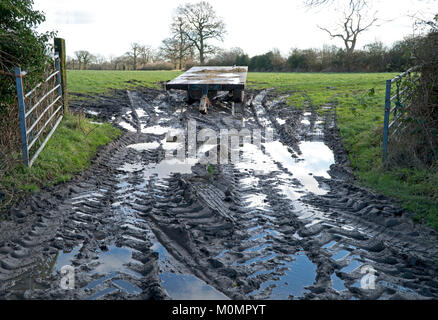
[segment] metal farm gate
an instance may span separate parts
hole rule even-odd
[[[20,125],[20,130],[22,145],[22,155],[25,166],[31,167],[40,153],[44,148],[63,118],[63,108],[60,63],[59,53],[55,53],[54,65],[55,69],[45,80],[26,93],[24,91],[24,81],[27,73],[22,71],[20,67],[15,67],[16,85],[18,98]]]
[[[388,151],[388,145],[392,137],[403,130],[406,119],[407,111],[411,105],[412,94],[418,81],[418,72],[419,66],[415,66],[394,78],[386,81],[385,113],[384,118],[383,147],[383,161],[386,162]]]

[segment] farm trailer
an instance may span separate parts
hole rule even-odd
[[[207,113],[207,108],[210,103],[210,99],[214,98],[219,91],[229,91],[233,98],[233,101],[239,103],[243,102],[246,79],[247,77],[248,67],[235,67],[193,67],[181,75],[166,84],[166,90],[174,89],[179,90],[186,90],[189,104],[193,103],[195,101],[200,100],[199,109],[202,113]]]

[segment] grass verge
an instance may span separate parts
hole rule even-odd
[[[9,169],[0,176],[0,191],[3,195],[3,199],[0,203],[0,211],[4,211],[22,196],[32,192],[36,192],[41,188],[55,185],[70,180],[73,176],[89,166],[98,149],[121,135],[123,133],[108,123],[100,124],[94,124],[81,115],[75,115],[67,114],[53,136],[32,167],[28,168],[21,163],[21,154],[17,154],[11,155]]]

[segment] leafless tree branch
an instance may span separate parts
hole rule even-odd
[[[338,30],[332,31],[327,28],[318,26],[318,28],[328,33],[331,38],[340,38],[343,40],[348,57],[353,53],[356,47],[358,36],[373,26],[379,20],[376,16],[377,12],[369,19],[365,17],[369,16],[368,9],[368,5],[366,0],[350,0],[347,8],[344,9],[344,16]],[[334,0],[309,0],[315,5],[319,5],[333,1]]]
[[[206,55],[214,52],[213,47],[208,44],[208,41],[214,39],[222,41],[226,32],[224,23],[216,14],[212,6],[208,2],[202,1],[195,4],[188,4],[177,7],[177,17],[181,19],[184,23],[184,35],[192,44],[198,50],[201,64],[204,63]]]

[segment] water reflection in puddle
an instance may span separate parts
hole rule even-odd
[[[256,208],[263,211],[268,210],[266,203],[265,204],[267,196],[263,194],[255,193],[257,194],[252,194],[244,197],[244,200],[248,208]]]
[[[278,167],[269,156],[264,153],[255,145],[246,143],[239,149],[244,152],[239,163],[236,164],[236,168],[242,171],[245,170],[251,170],[258,173],[263,174],[267,174],[271,172],[279,171]]]
[[[157,135],[162,135],[167,134],[170,128],[168,127],[164,127],[157,125],[150,127],[145,127],[143,124],[142,127],[141,132],[143,133]]]
[[[284,125],[286,122],[286,120],[279,118],[277,118],[276,121],[277,121],[279,125]]]
[[[276,141],[264,144],[266,151],[274,161],[278,162],[291,173],[294,177],[298,179],[305,189],[316,194],[322,195],[327,193],[327,191],[320,188],[318,182],[313,176],[322,176],[326,178],[330,178],[327,172],[332,164],[334,164],[334,156],[332,151],[322,142],[306,141],[299,144],[299,147],[302,153],[298,161],[293,158],[285,145],[278,141]]]
[[[152,163],[147,165],[143,165],[138,163],[134,164],[124,164],[119,170],[127,172],[137,172],[141,171],[144,178],[148,180],[151,176],[156,176],[161,179],[171,176],[171,174],[175,173],[188,174],[192,172],[191,168],[198,163],[197,159],[188,158],[184,162],[177,159],[164,160],[158,163]]]
[[[108,251],[99,251],[98,255],[99,259],[98,260],[100,264],[95,268],[92,274],[108,274],[114,272],[126,273],[138,278],[142,278],[142,275],[133,271],[125,265],[130,262],[134,262],[132,256],[133,249],[130,249],[122,247],[117,247],[113,245],[108,247]]]
[[[91,290],[98,286],[102,284],[106,281],[112,279],[118,275],[118,273],[116,272],[112,272],[105,276],[100,278],[87,284],[83,289],[87,289]]]
[[[160,110],[159,106],[154,106],[154,110],[156,114],[161,114],[164,112]]]
[[[170,176],[174,173],[188,174],[192,173],[191,168],[198,163],[199,160],[194,158],[186,158],[183,160],[171,156],[171,157],[161,161],[158,163],[150,163],[146,165],[139,163],[126,163],[119,167],[119,170],[130,173],[135,172],[142,172],[144,179],[149,180],[151,176],[156,176],[160,179],[166,178]],[[177,137],[184,132],[177,128],[154,126],[155,127],[150,127],[148,132],[159,135],[166,134],[166,137],[159,142],[157,141],[130,145],[127,147],[137,151],[154,150],[158,149],[160,146],[167,152],[171,152],[181,147],[183,143],[173,142],[173,137]]]
[[[113,280],[112,283],[119,289],[129,294],[139,294],[143,291],[141,289],[137,287],[126,281],[118,279],[119,280]]]
[[[265,289],[272,285],[276,285],[269,296],[269,300],[284,300],[289,299],[290,295],[297,297],[302,296],[305,292],[305,287],[312,285],[314,283],[316,275],[316,267],[307,257],[303,252],[301,252],[293,256],[295,260],[291,262],[285,262],[284,265],[288,269],[277,281],[271,280],[264,282],[259,289],[251,293],[252,296],[259,294]]]
[[[158,148],[161,145],[157,142],[151,142],[149,143],[142,143],[133,145],[129,145],[128,148],[130,148],[134,149],[138,151],[150,150],[154,150]]]
[[[328,243],[322,246],[322,248],[327,249],[329,249],[333,247],[337,242],[333,240]]]
[[[341,260],[348,256],[350,253],[349,251],[345,250],[340,250],[340,251],[333,255],[332,257],[333,259],[339,261],[337,260]]]
[[[141,289],[125,280],[119,279],[113,279],[119,276],[119,274],[124,274],[132,276],[139,279],[142,278],[142,275],[130,269],[127,265],[129,263],[135,263],[132,257],[133,249],[129,249],[124,247],[118,247],[113,245],[108,247],[108,251],[103,251],[99,250],[98,255],[98,261],[99,263],[95,269],[89,273],[91,276],[98,275],[103,275],[103,276],[87,284],[83,289],[91,290],[107,282],[111,287],[103,289],[85,299],[88,300],[96,300],[113,293],[119,291],[129,294],[136,295],[142,293]]]
[[[219,259],[223,257],[229,250],[225,250],[227,249],[224,250],[214,258]]]
[[[91,115],[96,116],[97,116],[101,113],[99,112],[87,109],[85,109],[84,112]]]
[[[352,272],[361,266],[362,266],[362,263],[355,259],[353,259],[349,265],[341,269],[341,272],[347,273],[351,273]],[[356,255],[355,257],[357,257]]]
[[[327,178],[331,178],[328,174],[330,167],[334,162],[334,154],[323,142],[305,141],[298,145],[302,153],[298,160],[293,158],[287,147],[279,141],[272,141],[274,142],[264,143],[266,154],[254,145],[250,144],[245,144],[241,149],[243,152],[242,160],[235,167],[241,170],[251,170],[260,174],[268,174],[274,172],[278,172],[279,181],[286,181],[292,177],[281,173],[282,171],[278,163],[303,185],[303,189],[319,195],[327,194],[327,190],[320,188],[318,181],[313,176],[321,176]],[[290,188],[290,183],[285,183],[283,189],[287,196],[291,196],[294,200],[300,197],[297,191],[297,187]],[[256,181],[248,178],[244,183],[252,186]]]
[[[240,180],[240,183],[248,187],[256,187],[258,185],[259,179],[257,177],[251,176]]]
[[[53,268],[52,274],[54,274],[59,271],[60,271],[62,267],[71,265],[71,263],[76,255],[78,254],[82,246],[83,245],[80,245],[75,247],[70,251],[61,251],[59,252],[57,257],[56,262]]]
[[[142,109],[137,109],[134,111],[136,111],[138,118],[140,118],[147,117],[147,113]]]
[[[252,247],[251,247],[243,251],[244,253],[253,252],[262,251],[262,250],[270,247],[270,244],[266,243],[258,246]]]
[[[332,286],[335,290],[339,291],[343,291],[347,289],[346,288],[344,284],[344,281],[337,276],[336,274],[332,274],[331,278],[332,282]]]
[[[196,159],[191,159],[189,158],[184,161],[180,161],[176,159],[169,160],[165,160],[155,165],[150,166],[145,168],[144,176],[147,180],[151,175],[156,175],[160,178],[164,178],[168,177],[173,173],[188,174],[192,172],[191,168],[199,161]]]
[[[261,239],[266,237],[267,235],[267,233],[265,232],[258,234],[254,236],[247,240],[249,241],[253,241]]]
[[[121,127],[127,130],[132,132],[136,132],[137,131],[133,126],[128,123],[124,121],[121,121],[119,124]]]
[[[161,285],[173,300],[229,300],[229,298],[214,288],[195,276],[190,274],[179,274],[168,271],[169,258],[169,254],[167,251],[156,238],[152,234],[153,245],[151,249],[158,253],[159,257],[159,263],[161,271],[160,275]],[[218,257],[224,255],[227,251],[223,251]]]
[[[192,275],[177,274],[166,272],[160,273],[161,284],[168,294],[173,300],[229,300],[226,296],[210,286],[198,278]]]

